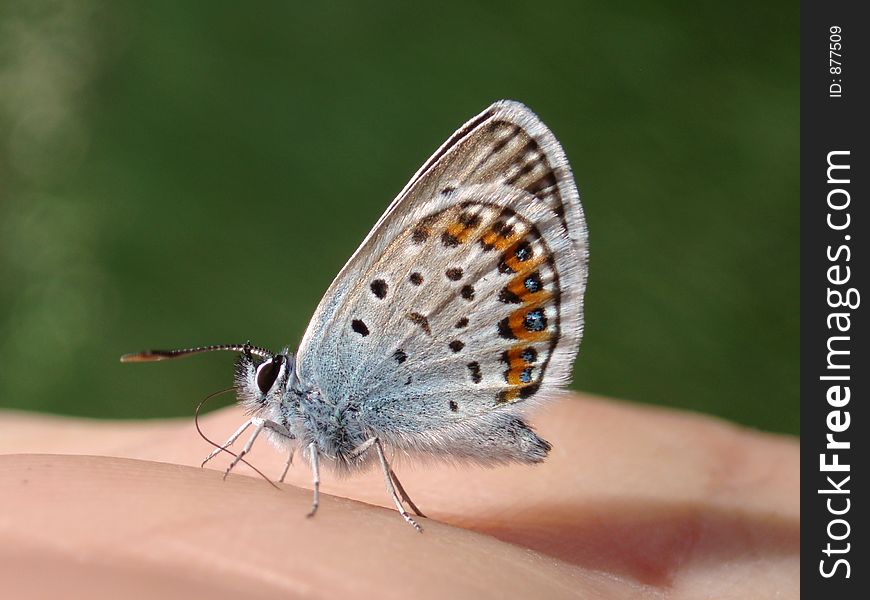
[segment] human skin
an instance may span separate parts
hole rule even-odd
[[[550,456],[543,465],[484,468],[421,462],[396,455],[394,467],[409,495],[429,518],[418,519],[426,531],[417,534],[395,511],[377,470],[341,480],[324,468],[320,511],[310,520],[310,471],[297,461],[278,491],[242,464],[223,482],[221,474],[230,457],[224,453],[202,470],[198,465],[211,448],[196,434],[191,420],[95,421],[0,411],[0,587],[7,598],[79,597],[98,598],[407,598],[799,598],[799,445],[795,438],[756,432],[701,415],[574,394],[542,406],[530,417],[539,434],[554,445]],[[221,442],[246,418],[234,406],[201,417],[202,429]],[[248,459],[272,478],[280,476],[285,456],[261,440]]]

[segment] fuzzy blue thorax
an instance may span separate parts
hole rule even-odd
[[[304,449],[313,443],[321,456],[343,467],[351,467],[353,450],[369,438],[358,418],[358,405],[347,398],[325,398],[316,387],[299,380],[295,368],[295,357],[285,350],[273,358],[257,363],[256,358],[242,353],[236,363],[235,382],[239,403],[251,414],[271,420],[285,427],[292,437],[280,436],[277,441],[285,445],[291,444]]]

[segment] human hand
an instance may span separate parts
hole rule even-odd
[[[279,492],[241,463],[225,481],[220,480],[229,455],[215,458],[203,471],[197,467],[211,448],[195,433],[191,420],[95,421],[0,411],[0,467],[0,580],[5,597],[174,598],[398,597],[767,598],[799,598],[800,503],[798,441],[793,438],[755,432],[700,415],[636,405],[575,394],[542,407],[530,420],[554,448],[544,465],[485,468],[409,462],[397,455],[393,466],[412,499],[427,515],[422,536],[402,521],[389,500],[379,470],[341,481],[324,469],[320,512],[310,520],[310,474],[305,465],[294,464]],[[201,425],[211,438],[222,442],[245,418],[234,406],[201,417]],[[247,458],[269,476],[279,476],[285,457],[261,440]]]

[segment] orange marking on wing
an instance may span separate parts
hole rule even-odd
[[[490,229],[485,233],[484,233],[480,240],[485,245],[490,246],[502,251],[524,235],[523,233],[514,231],[510,236],[506,237],[501,236],[499,233]]]
[[[470,236],[474,232],[476,228],[467,226],[458,222],[454,222],[449,225],[447,229],[447,233],[455,238],[461,243],[465,243]]]
[[[550,334],[545,330],[537,332],[530,332],[521,327],[521,331],[515,332],[517,339],[530,343],[546,341],[550,339]]]
[[[525,328],[524,323],[525,317],[528,312],[542,307],[544,303],[535,303],[537,304],[526,305],[510,313],[508,317],[508,326],[513,334],[516,338],[525,342],[535,342],[546,341],[551,337],[547,327],[540,331],[530,331]]]
[[[526,346],[525,344],[512,346],[506,353],[505,358],[508,364],[508,368],[506,372],[506,379],[508,384],[513,385],[522,385],[528,382],[522,382],[520,378],[521,373],[529,366],[521,356],[522,351]]]
[[[511,368],[509,372],[508,371],[507,382],[508,384],[516,386],[522,386],[527,385],[531,381],[522,381],[521,376],[522,372],[525,371],[528,366],[523,364]]]
[[[531,274],[532,268],[529,271],[523,272],[514,277],[506,287],[507,290],[515,295],[523,303],[542,305],[552,298],[552,294],[549,290],[541,289],[535,292],[530,292],[525,285],[525,279]]]
[[[502,258],[505,264],[513,271],[519,273],[524,273],[532,271],[546,261],[548,257],[544,254],[536,256],[522,262],[516,255],[516,251],[519,246],[525,240],[519,240],[510,247],[504,254]]]
[[[494,231],[488,230],[481,238],[481,243],[485,244],[485,245],[494,247],[499,238],[499,237]]]
[[[526,329],[523,323],[526,314],[525,309],[515,311],[509,315],[508,321],[508,325],[516,339],[529,343],[546,341],[550,339],[550,334],[546,329],[539,331],[530,331]]]
[[[514,365],[516,363],[521,362],[525,365],[525,361],[522,357],[522,352],[527,346],[524,344],[520,344],[518,345],[514,345],[507,350],[504,357],[510,365]]]

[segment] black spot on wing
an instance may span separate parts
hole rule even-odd
[[[476,362],[470,362],[467,366],[470,372],[471,376],[472,382],[476,384],[481,382],[482,378],[481,370],[479,363],[475,361]]]
[[[475,228],[480,225],[481,219],[479,215],[471,213],[465,212],[459,215],[459,222],[466,228]]]
[[[500,292],[498,296],[498,300],[503,303],[510,304],[521,304],[521,299],[517,295],[505,287]]]
[[[413,243],[416,245],[421,245],[427,240],[431,233],[430,229],[426,226],[420,225],[413,230],[411,238]]]
[[[500,237],[504,239],[507,239],[513,236],[515,230],[513,226],[505,222],[505,220],[498,220],[493,224],[491,229]],[[511,214],[510,213],[506,214],[503,211],[503,218],[510,218]]]
[[[369,335],[369,330],[366,325],[363,321],[358,319],[354,319],[351,324],[351,328],[357,333],[364,337]]]
[[[499,334],[502,338],[509,339],[517,339],[510,327],[508,318],[506,317],[498,322],[498,330]]]
[[[535,384],[528,385],[521,388],[519,392],[520,399],[526,399],[530,397],[536,393],[539,389],[540,385],[539,383],[533,383]]]
[[[441,241],[444,246],[452,248],[458,247],[460,243],[457,237],[447,232],[444,232],[441,237]]]
[[[444,275],[449,279],[453,281],[457,281],[461,279],[463,275],[463,269],[458,267],[454,267],[446,270]]]
[[[386,282],[382,279],[376,279],[370,283],[370,288],[372,292],[377,298],[382,299],[386,298],[388,286]]]
[[[407,316],[413,323],[417,325],[428,335],[432,334],[430,325],[427,317],[418,313],[414,312],[407,315]]]

